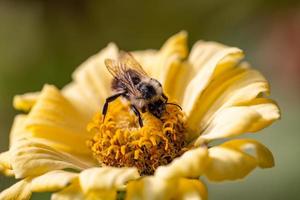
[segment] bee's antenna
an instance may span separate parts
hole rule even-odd
[[[179,105],[175,103],[171,103],[167,102],[166,104],[172,105],[176,106],[180,108],[181,111],[182,109],[183,108]]]

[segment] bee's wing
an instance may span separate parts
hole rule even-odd
[[[122,82],[126,87],[130,93],[136,96],[138,96],[140,95],[138,90],[135,87],[132,81],[129,72],[128,74],[128,69],[129,69],[124,63],[120,62],[110,59],[105,59],[105,64],[108,70],[112,75],[115,78]]]
[[[121,51],[120,54],[119,58],[120,62],[125,64],[126,67],[133,70],[137,72],[142,76],[148,76],[147,74],[142,67],[135,59],[131,54],[127,52]]]

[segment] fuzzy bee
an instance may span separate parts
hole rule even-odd
[[[107,98],[102,110],[103,118],[104,119],[107,112],[108,106],[109,103],[115,100],[119,97],[122,97],[130,102],[130,107],[135,114],[138,118],[139,124],[141,128],[144,125],[141,116],[140,111],[144,113],[148,111],[156,117],[160,119],[163,113],[166,109],[166,104],[169,104],[177,106],[181,109],[181,107],[174,103],[168,103],[168,97],[164,94],[161,83],[157,80],[148,76],[141,66],[133,57],[130,53],[122,52],[121,51],[120,56],[118,61],[110,59],[105,59],[105,64],[109,72],[112,74],[113,78],[111,86],[114,94]]]

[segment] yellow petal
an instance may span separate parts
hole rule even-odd
[[[67,153],[61,152],[63,151],[58,151],[51,147],[47,145],[47,141],[39,139],[33,139],[25,139],[19,140],[15,142],[10,150],[11,154],[11,159],[12,167],[14,171],[16,178],[21,178],[29,176],[34,176],[42,174],[52,170],[61,169],[65,169],[69,168],[73,169],[80,170],[91,167],[90,163],[85,161],[84,158],[75,157]]]
[[[149,50],[133,52],[134,57],[138,60],[145,70],[151,77],[155,78],[161,82],[164,88],[164,92],[168,95],[169,99],[173,99],[180,103],[181,98],[181,94],[183,93],[181,81],[185,81],[186,79],[185,75],[182,73],[187,72],[187,67],[182,67],[183,63],[182,60],[186,57],[188,52],[187,43],[187,34],[185,31],[181,31],[168,39],[159,51]]]
[[[251,128],[250,128],[249,132],[255,132],[261,129],[266,127],[271,124],[276,120],[280,118],[280,110],[278,105],[272,100],[265,98],[257,98],[253,100],[244,105],[244,106],[248,106],[252,109],[256,111],[260,116],[259,120],[252,124]]]
[[[14,108],[18,110],[27,111],[29,111],[33,106],[36,102],[39,96],[39,92],[34,92],[30,93],[27,93],[22,95],[18,95],[14,96],[13,103]]]
[[[177,188],[178,191],[177,192],[176,199],[183,200],[206,200],[207,198],[207,189],[205,185],[200,181],[195,179],[183,179],[183,178],[179,180]]]
[[[196,130],[193,132],[199,134],[202,130],[206,129],[209,124],[218,113],[223,109],[244,103],[249,102],[256,98],[260,94],[269,91],[269,86],[267,82],[263,76],[257,71],[248,68],[243,64],[238,67],[223,74],[216,78],[209,85],[198,100],[194,104],[195,111],[191,112],[187,119],[188,125],[191,129]]]
[[[100,168],[93,168],[87,169],[80,173],[80,184],[84,192],[87,193],[97,190],[108,190],[120,188],[124,187],[124,186],[128,181],[133,180],[139,178],[139,174],[136,168],[128,168],[122,167],[124,168],[105,167],[102,167]]]
[[[245,133],[250,132],[254,132],[259,130],[271,124],[272,122],[280,117],[279,110],[278,106],[270,100],[261,98],[262,99],[256,99],[246,106],[238,106],[226,108],[222,110],[216,115],[212,121],[208,126],[202,133],[195,142],[194,145],[199,145],[203,140],[210,140],[235,136]]]
[[[32,137],[39,138],[47,139],[50,145],[55,148],[62,151],[70,153],[74,155],[86,156],[87,160],[90,156],[90,151],[85,142],[93,136],[86,131],[86,127],[89,120],[83,117],[80,113],[60,92],[60,91],[53,86],[46,85],[43,89],[40,95],[39,99],[36,104],[28,115],[25,124],[25,128],[31,133]]]
[[[95,112],[99,110],[103,105],[105,100],[111,93],[111,81],[113,77],[108,71],[103,61],[108,58],[117,59],[118,55],[118,49],[115,44],[111,43],[104,49],[97,54],[91,57],[86,61],[78,67],[72,76],[73,78],[73,82],[65,88],[64,87],[63,92],[70,101],[84,113],[91,118]]]
[[[13,176],[14,174],[13,169],[12,171],[11,160],[11,156],[9,151],[4,152],[0,153],[0,172],[7,176]]]
[[[52,194],[52,195],[51,199],[54,200],[115,200],[117,195],[116,190],[97,191],[93,191],[85,194],[80,186],[79,181],[77,178],[71,185],[64,189],[56,193]]]
[[[7,189],[1,192],[0,195],[0,200],[29,200],[31,196],[32,193],[30,189],[29,179],[25,179],[16,183]]]
[[[31,191],[34,192],[48,192],[60,190],[68,186],[78,177],[78,173],[69,172],[61,170],[54,170],[42,175],[32,179],[31,184],[30,182]]]
[[[166,200],[170,200],[174,195],[174,188],[176,188],[176,181],[172,179],[163,179],[152,176],[150,177],[145,177],[139,180],[129,182],[127,186],[126,200],[162,200],[162,199]]]
[[[52,200],[87,200],[84,195],[80,187],[78,179],[74,181],[75,182],[66,188],[56,193],[52,194],[51,199]]]
[[[170,179],[168,178],[187,177],[198,178],[203,172],[207,164],[208,159],[208,155],[207,148],[203,147],[200,147],[193,149],[186,152],[181,156],[180,157],[173,160],[170,164],[166,166],[159,166],[155,173],[155,176]]]
[[[188,60],[191,64],[192,67],[190,75],[185,78],[191,80],[188,84],[184,94],[183,107],[184,111],[189,115],[196,109],[195,104],[198,100],[206,87],[213,78],[222,72],[234,67],[237,62],[244,56],[241,50],[237,48],[224,46],[224,45],[213,42],[208,42],[198,41],[194,46],[192,50]]]
[[[237,140],[233,140],[223,143],[221,146],[228,148],[234,149],[250,155],[256,159],[257,163],[258,166],[262,168],[269,168],[274,166],[274,159],[272,154],[270,150],[268,149],[263,145],[255,140],[251,139],[235,139]]]
[[[199,180],[193,179],[186,179],[182,178],[178,179],[164,179],[160,178],[153,176],[155,177],[146,177],[136,181],[132,181],[128,183],[127,189],[126,200],[173,200],[171,199],[186,200],[193,199],[198,200],[207,199],[207,191],[205,186]]]
[[[18,114],[20,115],[15,116],[14,120],[10,134],[10,138],[9,145],[11,147],[13,143],[17,140],[21,138],[30,136],[32,134],[27,131],[24,131],[25,127],[26,115],[22,114]]]
[[[207,167],[206,166],[205,174],[207,178],[213,181],[234,180],[244,178],[248,174],[256,167],[257,163],[255,158],[247,154],[240,151],[222,146],[216,146],[218,147],[213,147],[209,149],[209,155],[210,161]]]

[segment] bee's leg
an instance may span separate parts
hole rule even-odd
[[[108,106],[109,103],[115,100],[120,96],[124,94],[124,92],[120,93],[118,93],[111,96],[107,98],[104,105],[102,111],[102,115],[104,116],[103,118],[103,122],[105,118],[107,112]]]
[[[168,98],[163,92],[162,96],[165,100],[165,104],[166,103],[168,102]]]
[[[130,106],[132,110],[138,118],[140,127],[143,127],[143,123],[140,112],[139,111],[134,105],[132,105]]]

